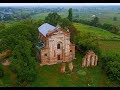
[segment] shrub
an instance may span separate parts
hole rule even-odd
[[[105,70],[110,80],[112,80],[120,82],[120,60],[119,62],[120,55],[116,53],[108,53],[104,55],[103,55],[101,59],[102,65],[102,69]]]
[[[102,54],[101,53],[101,49],[99,47],[98,39],[90,33],[84,33],[80,32],[80,34],[77,34],[79,35],[75,37],[75,42],[77,49],[79,49],[81,53],[87,54],[85,53],[89,50],[95,51],[94,52],[98,55]]]

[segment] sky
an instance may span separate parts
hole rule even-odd
[[[87,6],[100,5],[106,5],[104,6],[109,5],[120,5],[120,3],[58,3],[60,4],[56,3],[0,3],[0,6],[47,6],[45,5],[54,6],[59,6],[57,5],[62,6]]]

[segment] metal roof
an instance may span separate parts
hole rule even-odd
[[[49,30],[53,30],[57,27],[55,27],[47,23],[42,24],[38,29],[40,33],[41,32],[45,37],[46,35],[47,34]]]

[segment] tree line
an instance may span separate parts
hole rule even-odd
[[[118,34],[120,35],[120,26],[118,25],[114,25],[106,23],[101,24],[99,21],[99,18],[98,17],[94,17],[93,20],[89,21],[89,20],[78,19],[74,19],[73,22],[81,23],[87,25],[93,26],[96,27],[107,30],[108,31],[113,33]]]
[[[42,24],[42,21],[40,20],[33,22],[34,21],[27,19],[29,20],[25,20],[18,22],[17,22],[11,25],[11,26],[4,29],[3,28],[1,32],[0,30],[0,52],[3,52],[7,50],[11,50],[12,51],[12,55],[9,58],[9,59],[12,63],[10,65],[10,70],[14,73],[16,74],[16,86],[26,86],[30,84],[32,82],[36,80],[37,76],[37,65],[38,65],[37,61],[35,57],[36,55],[35,51],[35,47],[34,43],[38,42],[37,41],[38,33],[38,29],[37,31],[38,26]],[[0,69],[1,73],[0,74],[1,76],[5,76],[2,73],[3,70]]]

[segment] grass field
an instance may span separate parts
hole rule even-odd
[[[73,15],[76,14],[78,14],[82,20],[83,19],[92,20],[93,19],[92,15],[96,15],[99,19],[100,23],[103,23],[101,24],[106,23],[117,25],[120,25],[120,14],[116,12],[113,12],[109,11],[111,12],[106,12],[99,14],[99,11],[98,13],[92,12],[76,12],[74,13],[73,11]],[[117,17],[117,20],[115,21],[112,19],[115,17]]]
[[[88,33],[89,32],[96,36],[100,39],[104,39],[105,41],[105,39],[110,40],[120,40],[120,36],[112,33],[103,29],[102,29],[95,27],[82,24],[78,23],[73,23],[73,24],[76,28],[77,30],[84,33]]]
[[[42,13],[36,14],[30,17],[35,20],[40,19],[44,20],[45,18],[49,13],[50,12],[46,13],[48,12],[44,13]],[[58,12],[59,15],[63,18],[67,17],[67,12]]]
[[[110,85],[110,83],[106,78],[105,74],[103,74],[103,73],[99,66],[98,65],[95,69],[94,67],[88,68],[81,68],[81,63],[82,59],[83,55],[82,57],[79,53],[76,53],[76,60],[73,61],[74,69],[72,73],[70,73],[67,64],[66,72],[65,74],[61,74],[60,71],[60,66],[61,64],[54,65],[50,66],[46,66],[40,67],[39,65],[39,73],[38,78],[34,83],[33,81],[32,86],[36,86],[49,87],[54,87],[52,86],[57,87],[86,87],[86,86],[90,87],[105,86]]]
[[[76,58],[73,62],[74,68],[72,73],[70,73],[68,68],[68,64],[66,64],[66,73],[64,74],[60,73],[60,68],[61,64],[58,64],[49,66],[45,65],[47,66],[42,66],[42,68],[39,64],[38,67],[39,71],[38,74],[38,78],[28,86],[35,87],[96,87],[113,86],[120,86],[118,85],[117,85],[108,80],[105,73],[102,71],[99,64],[94,68],[95,67],[83,68],[82,69],[81,64],[83,56],[77,52],[76,53]],[[15,84],[15,78],[13,74],[10,70],[9,67],[5,67],[4,65],[5,74],[4,78],[0,79],[0,86],[14,86]]]
[[[113,53],[111,52],[115,53],[119,53],[120,55],[120,41],[110,40],[102,40],[104,41],[99,41],[100,43],[100,47],[102,50],[103,55],[105,53]]]
[[[86,25],[77,23],[74,23],[74,25],[78,31],[79,30],[81,32],[85,33],[89,32],[98,37],[99,39],[100,37],[100,41],[99,41],[101,49],[102,49],[102,52],[120,52],[120,36],[112,33],[103,29],[101,29],[99,28]]]
[[[116,25],[120,25],[120,14],[116,13],[107,13],[105,14],[97,16],[100,18],[100,22],[103,23],[107,23]],[[117,21],[115,21],[114,22],[113,17],[117,17]]]

